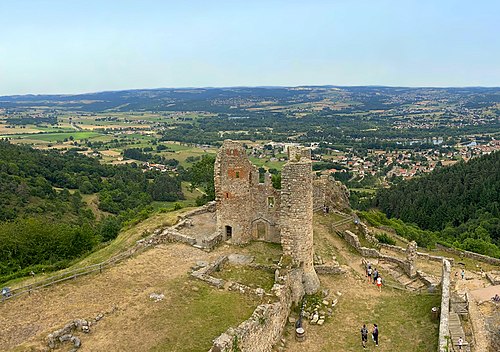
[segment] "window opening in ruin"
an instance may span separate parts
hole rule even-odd
[[[226,234],[226,238],[228,239],[232,237],[232,227],[227,225],[225,226]]]
[[[275,198],[273,197],[268,197],[267,199],[268,203],[268,207],[270,208],[274,208],[275,202]]]
[[[239,171],[236,171],[235,173],[235,177],[238,178],[240,178],[240,174]]]
[[[225,198],[228,199],[229,198],[229,194],[227,191],[225,194]]]
[[[265,178],[266,170],[262,167],[261,167],[258,169],[259,173],[259,183],[263,183],[265,182]]]

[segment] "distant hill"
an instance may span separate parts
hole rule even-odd
[[[378,191],[376,199],[377,206],[389,217],[399,218],[406,222],[414,223],[426,230],[441,231],[441,239],[460,247],[478,252],[499,255],[500,237],[500,151],[466,162],[460,162],[452,166],[437,169],[425,176],[402,182],[396,186]],[[490,246],[490,244],[497,245],[496,250]]]
[[[364,86],[343,87],[337,86],[303,86],[301,87],[238,87],[216,88],[170,88],[111,91],[69,95],[28,95],[0,96],[0,108],[32,107],[41,106],[92,112],[109,110],[124,111],[206,111],[218,113],[234,113],[262,102],[275,102],[281,105],[315,102],[331,99],[356,102],[355,106],[361,110],[374,109],[385,109],[405,103],[411,103],[420,99],[437,99],[446,98],[449,103],[459,102],[469,108],[488,106],[500,102],[500,88],[471,87],[463,88],[418,88],[396,87]],[[246,103],[241,108],[236,108],[242,100]]]

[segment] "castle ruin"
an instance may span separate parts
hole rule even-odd
[[[264,182],[260,182],[259,171],[249,160],[244,147],[239,143],[227,139],[218,151],[215,166],[215,182],[217,230],[224,240],[228,240],[236,244],[243,244],[255,240],[260,240],[277,243],[281,243],[284,256],[291,258],[292,265],[301,269],[302,273],[302,282],[305,292],[309,294],[316,292],[319,288],[320,284],[313,265],[313,183],[312,164],[310,150],[295,148],[289,148],[288,163],[282,168],[282,189],[278,190],[273,187],[270,173],[264,174]]]

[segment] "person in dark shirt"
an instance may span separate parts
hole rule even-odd
[[[362,329],[361,327],[361,332],[362,344],[363,348],[366,348],[367,339],[368,335],[368,331],[365,324],[364,323]]]
[[[376,346],[378,346],[379,338],[378,340],[379,334],[379,332],[377,324],[373,324],[374,327],[373,330],[372,334],[374,342],[375,342]]]

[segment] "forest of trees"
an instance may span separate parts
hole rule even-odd
[[[387,189],[381,189],[376,195],[376,205],[390,218],[398,218],[406,222],[415,224],[424,230],[439,231],[438,240],[457,247],[500,258],[500,151],[464,162],[462,161],[452,166],[437,169],[425,176],[401,182],[397,185]]]
[[[0,282],[25,274],[31,270],[43,268],[49,270],[65,266],[71,260],[91,251],[99,243],[108,241],[116,237],[123,223],[141,212],[154,201],[175,201],[183,198],[180,176],[154,171],[143,172],[136,164],[114,166],[100,164],[98,160],[84,156],[74,151],[65,152],[36,150],[26,146],[13,145],[5,141],[0,141]],[[99,210],[112,214],[103,217],[98,221],[83,199],[86,194],[98,197]]]

